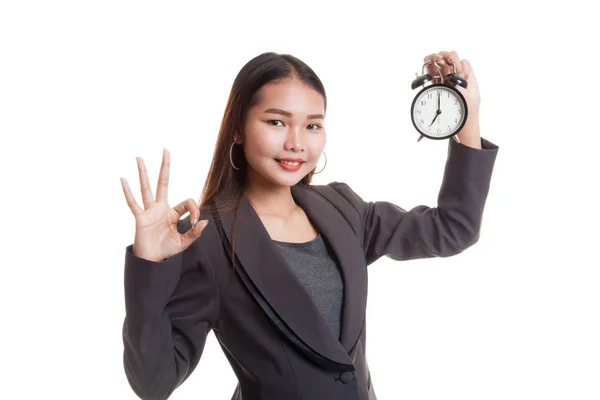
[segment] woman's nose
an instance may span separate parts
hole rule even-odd
[[[303,133],[300,128],[292,128],[289,132],[286,139],[285,146],[286,150],[291,151],[304,151],[304,137]]]

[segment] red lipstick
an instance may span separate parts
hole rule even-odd
[[[293,172],[297,171],[301,168],[304,163],[304,160],[297,158],[284,158],[280,159],[275,159],[280,167],[287,171]],[[295,163],[299,163],[297,165],[293,164]]]

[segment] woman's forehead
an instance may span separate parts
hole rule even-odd
[[[287,81],[276,83],[269,83],[263,86],[257,94],[258,98],[255,107],[255,111],[262,113],[270,109],[282,110],[292,114],[324,114],[324,100],[322,95],[317,91],[308,85],[296,80],[291,81]]]

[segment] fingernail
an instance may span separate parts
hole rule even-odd
[[[198,219],[196,217],[193,221],[193,226],[194,228],[196,224]]]
[[[459,74],[461,77],[464,77],[464,75],[463,71],[460,71]]]

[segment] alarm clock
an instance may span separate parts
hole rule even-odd
[[[451,63],[454,73],[447,74],[443,79],[440,67],[434,60],[423,63],[422,74],[413,81],[411,86],[413,90],[421,86],[424,86],[416,95],[411,105],[411,117],[413,125],[420,135],[417,142],[424,137],[435,140],[442,140],[452,137],[455,141],[460,142],[456,136],[460,131],[467,120],[468,114],[468,108],[464,96],[456,89],[456,85],[467,88],[468,82],[458,75],[454,63]],[[440,75],[425,74],[425,67],[433,62],[438,69]],[[427,85],[428,81],[433,83]]]

